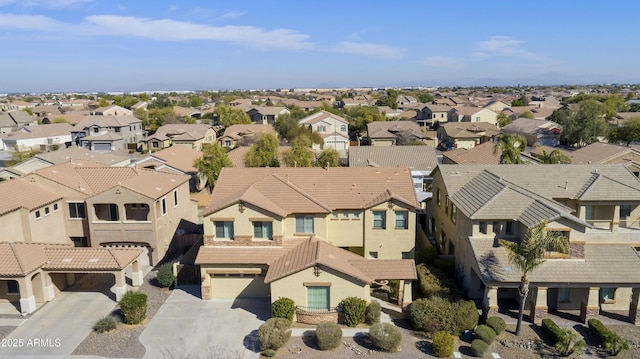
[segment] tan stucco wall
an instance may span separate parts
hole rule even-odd
[[[71,242],[65,233],[64,220],[64,215],[62,209],[63,202],[61,200],[56,202],[33,210],[27,215],[31,236],[31,242],[66,244],[70,244]],[[40,211],[41,218],[37,219],[35,217],[35,211]],[[58,209],[54,210],[54,204],[57,204]],[[46,214],[46,208],[49,208],[49,215]]]
[[[328,227],[329,242],[338,247],[364,247],[364,212],[360,210],[346,210],[344,211],[336,211],[337,219],[333,214],[329,214]],[[357,219],[354,215],[354,212],[360,213]]]
[[[252,219],[263,219],[266,221],[272,221],[273,236],[283,235],[283,222],[278,218],[274,218],[274,215],[259,209],[247,203],[243,203],[244,212],[240,212],[239,205],[236,203],[204,218],[204,234],[210,236],[215,236],[215,228],[213,220],[227,220],[234,219],[234,235],[254,236]],[[295,228],[295,218],[294,220],[294,230]]]
[[[365,256],[368,256],[369,252],[378,252],[378,259],[402,259],[402,252],[409,252],[409,258],[413,258],[415,246],[415,237],[416,215],[411,209],[401,206],[394,201],[394,205],[390,208],[387,202],[383,203],[365,211],[363,220],[364,220],[365,245],[364,252]],[[373,229],[373,211],[385,211],[386,215],[386,229]],[[395,211],[408,211],[408,224],[407,229],[395,229]]]
[[[26,210],[22,209],[23,210],[16,210],[0,216],[0,228],[2,228],[2,236],[3,240],[9,241],[22,242],[28,242],[29,238],[25,238],[27,234],[26,234],[22,225],[20,225],[22,222],[22,212],[27,212],[24,216],[28,216],[28,212]]]
[[[370,291],[369,284],[356,281],[340,273],[328,268],[321,266],[322,273],[317,278],[314,274],[314,268],[309,268],[301,271],[271,283],[271,298],[272,302],[281,297],[286,297],[292,299],[296,305],[303,306],[307,306],[307,290],[304,284],[314,284],[330,283],[329,293],[330,299],[330,306],[335,307],[344,299],[350,296],[358,297],[370,301]]]
[[[393,140],[377,139],[371,139],[370,143],[372,147],[373,146],[392,146],[393,144]]]

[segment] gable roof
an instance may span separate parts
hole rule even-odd
[[[202,152],[196,150],[183,145],[175,145],[153,153],[151,156],[160,160],[168,165],[177,169],[185,173],[192,172],[199,172],[194,166],[195,159],[202,158]]]
[[[206,134],[213,127],[205,124],[167,124],[158,128],[154,134],[143,140],[147,140],[151,138],[156,138],[162,140],[170,139],[175,140],[198,140],[204,138]]]
[[[437,166],[438,162],[436,155],[435,148],[428,146],[352,146],[349,150],[349,167],[408,167],[412,170],[427,171],[431,171]]]
[[[499,130],[497,126],[490,123],[482,122],[450,122],[441,124],[438,130],[442,129],[447,135],[453,138],[474,138],[482,136],[492,137],[498,134]]]
[[[336,121],[340,122],[344,124],[348,124],[348,121],[344,118],[338,115],[329,112],[324,110],[320,111],[310,115],[303,118],[298,121],[301,124],[314,124],[326,120],[330,120],[331,122]]]
[[[30,211],[62,199],[63,196],[46,190],[36,185],[30,183],[21,179],[15,179],[0,182],[0,207],[0,216],[21,208],[24,208]]]
[[[35,157],[42,159],[53,164],[59,164],[67,162],[74,159],[80,160],[85,159],[93,162],[110,166],[128,162],[130,156],[119,155],[112,152],[98,152],[79,147],[72,146],[72,147],[62,149],[38,154]]]
[[[419,208],[409,168],[364,168],[223,168],[217,181],[208,206],[202,214],[206,216],[241,200],[258,206],[281,216],[296,213],[328,213],[336,209],[365,209],[374,200],[389,190],[407,206]],[[259,192],[263,197],[256,197]]]
[[[596,142],[571,152],[567,154],[571,161],[575,164],[604,163],[612,159],[626,154],[632,152],[636,152],[639,150],[632,147],[628,147],[602,142]]]
[[[101,128],[110,127],[121,127],[128,126],[135,123],[141,123],[141,120],[131,115],[111,115],[107,116],[97,115],[87,115],[75,125],[76,131],[80,130],[81,131],[92,126],[97,126]]]
[[[0,135],[0,139],[11,140],[21,140],[41,138],[56,136],[70,136],[73,129],[73,126],[67,123],[55,123],[57,124],[52,124],[32,126],[25,126],[16,131]]]
[[[229,137],[235,140],[241,139],[245,136],[253,135],[257,135],[261,133],[270,133],[275,134],[276,132],[272,124],[235,124],[226,128],[221,138]]]
[[[502,150],[498,150],[495,154],[494,151],[495,143],[490,141],[477,145],[472,148],[461,148],[443,152],[443,157],[452,163],[459,164],[500,164],[501,154]]]
[[[562,126],[552,121],[546,120],[523,118],[518,118],[509,124],[501,128],[501,131],[505,133],[530,134],[537,134],[538,132],[545,131],[557,132],[558,133],[562,131]]]

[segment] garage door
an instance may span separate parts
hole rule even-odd
[[[97,151],[109,151],[111,150],[111,146],[110,143],[94,143],[94,150]]]
[[[269,285],[264,283],[264,276],[257,275],[221,274],[212,274],[212,294],[213,298],[264,298],[269,296]]]

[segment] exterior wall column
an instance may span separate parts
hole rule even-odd
[[[615,233],[618,229],[620,224],[620,205],[618,204],[614,206],[613,211],[613,216],[612,220],[610,224],[610,231]]]
[[[592,318],[598,315],[600,310],[599,301],[599,293],[600,287],[590,287],[589,289],[588,298],[586,303],[583,301],[581,304],[580,320],[584,323],[586,323],[588,319]]]
[[[49,273],[42,272],[44,284],[43,296],[44,301],[47,302],[53,300],[55,297],[55,293],[54,286]]]
[[[115,277],[115,281],[116,283],[114,287],[114,292],[116,296],[116,301],[119,302],[126,293],[127,289],[125,272],[126,271],[122,270],[121,271],[113,272],[113,273]]]
[[[74,273],[68,273],[66,274],[67,286],[71,286],[76,283],[75,275]]]
[[[640,326],[640,288],[632,288],[632,292],[630,305],[629,316],[631,322],[635,325]]]
[[[23,315],[29,314],[36,310],[37,306],[33,292],[32,284],[30,279],[26,277],[16,278],[19,286],[20,298],[20,310]]]
[[[482,315],[484,319],[497,313],[499,308],[498,305],[498,287],[485,287],[483,302],[483,310]]]
[[[549,288],[543,287],[536,288],[535,297],[532,304],[531,309],[530,317],[532,318],[534,324],[541,324],[542,320],[545,319],[548,313],[547,298],[547,289]]]
[[[579,205],[577,209],[578,209],[578,218],[584,221],[586,220],[586,206],[584,205]]]
[[[138,260],[135,260],[132,264],[132,286],[138,287],[142,285],[143,283],[143,273]]]
[[[212,299],[212,281],[211,276],[210,274],[206,272],[206,268],[201,268],[201,295],[203,300],[208,300]]]
[[[402,308],[406,308],[413,301],[412,296],[412,281],[401,281],[399,285],[404,287],[403,291]]]

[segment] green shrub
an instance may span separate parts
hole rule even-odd
[[[433,246],[429,246],[429,247],[422,249],[416,253],[416,263],[419,264],[425,264],[430,266],[433,265],[435,261],[438,256],[438,252],[437,248]]]
[[[471,343],[471,350],[472,354],[476,357],[484,357],[487,352],[488,352],[489,346],[486,342],[480,339],[474,339]]]
[[[280,298],[272,303],[272,317],[277,318],[284,318],[292,321],[294,316],[295,308],[295,304],[293,300],[289,298]]]
[[[388,323],[376,323],[370,327],[369,332],[369,337],[373,345],[383,351],[390,352],[394,352],[398,351],[402,341],[402,335],[399,329],[392,324]]]
[[[436,357],[443,358],[449,357],[453,355],[455,340],[452,335],[445,331],[437,331],[433,336],[432,342],[432,346],[433,352]]]
[[[389,280],[388,284],[390,291],[389,296],[392,298],[398,298],[399,290],[399,280]]]
[[[373,324],[380,322],[381,308],[381,307],[380,303],[376,301],[372,301],[366,308],[365,315],[365,322],[370,325]]]
[[[420,291],[424,297],[429,298],[436,296],[448,298],[455,300],[464,298],[464,294],[460,288],[450,276],[438,268],[425,266],[423,263],[416,266]]]
[[[612,355],[617,355],[623,350],[629,350],[629,345],[627,341],[623,339],[620,335],[610,330],[603,325],[599,320],[593,318],[588,320],[588,326],[591,332],[598,337],[601,342],[603,347]]]
[[[448,275],[453,278],[455,275],[455,261],[451,259],[447,258],[436,258],[434,262],[433,266],[441,270]]]
[[[276,351],[272,349],[266,349],[260,354],[265,357],[274,357],[276,355]]]
[[[123,317],[123,322],[127,324],[138,324],[144,321],[146,317],[147,305],[147,295],[141,292],[136,292],[128,291],[123,297],[120,302],[120,309],[122,313]]]
[[[99,333],[109,332],[110,331],[116,329],[117,325],[117,321],[115,317],[109,315],[101,318],[94,324],[93,329]]]
[[[354,327],[363,322],[365,318],[365,313],[367,304],[366,300],[356,297],[346,297],[342,302],[342,307],[344,318],[345,323],[347,326]]]
[[[459,336],[466,330],[473,329],[477,324],[479,317],[478,311],[473,301],[461,301],[452,302],[447,299],[438,297],[421,298],[414,301],[409,308],[409,318],[413,327],[417,330],[426,332],[431,335],[440,330],[444,330]]]
[[[492,328],[495,332],[498,335],[502,333],[506,328],[506,324],[504,320],[502,318],[493,316],[493,317],[488,317],[485,324]]]
[[[570,329],[568,328],[562,330],[564,334],[561,337],[560,341],[555,343],[555,348],[561,356],[568,356],[574,353],[582,351],[586,345],[585,341],[579,337],[577,333]]]
[[[543,331],[551,341],[554,345],[559,342],[563,340],[563,336],[565,335],[564,331],[554,322],[550,319],[542,319],[542,329]]]
[[[316,334],[318,342],[318,346],[320,350],[328,350],[336,348],[341,344],[342,338],[342,330],[338,324],[330,322],[322,322],[317,326],[316,330]]]
[[[472,330],[477,326],[480,316],[478,310],[474,301],[470,300],[459,300],[455,302],[454,301],[452,309],[453,311],[452,315],[454,319],[453,324],[450,329],[449,332],[460,337],[466,330]]]
[[[484,341],[488,344],[491,344],[494,340],[496,336],[496,332],[490,327],[487,325],[482,324],[484,325],[479,325],[475,330],[475,337]]]
[[[173,272],[173,263],[165,263],[158,268],[156,275],[156,279],[161,287],[169,287],[174,284],[176,278]]]
[[[258,339],[262,350],[264,351],[269,349],[276,350],[286,344],[291,335],[291,331],[289,328],[292,322],[284,318],[270,318],[258,328]]]

